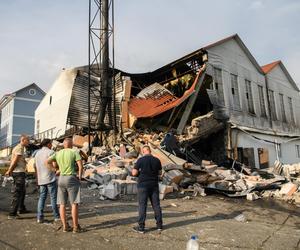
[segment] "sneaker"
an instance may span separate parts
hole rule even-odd
[[[37,223],[43,223],[44,221],[44,219],[37,219]]]
[[[161,226],[157,226],[157,231],[161,232],[163,229],[163,227]]]
[[[8,220],[13,220],[20,219],[20,216],[16,214],[17,215],[8,215]]]
[[[80,233],[85,231],[86,230],[82,229],[80,225],[78,223],[78,226],[73,228],[73,233]]]
[[[145,232],[144,228],[139,227],[137,226],[138,227],[133,227],[133,230],[138,233],[144,234]]]

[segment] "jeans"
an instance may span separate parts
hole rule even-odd
[[[154,211],[157,227],[162,227],[163,222],[162,221],[162,214],[160,205],[159,194],[159,190],[158,186],[153,186],[155,187],[148,187],[138,188],[138,193],[139,213],[138,224],[141,229],[144,229],[145,225],[147,206],[147,202],[149,197],[153,209]]]
[[[49,190],[51,203],[54,218],[60,219],[59,218],[59,211],[57,205],[57,184],[55,180],[54,182],[44,185],[40,185],[39,188],[40,193],[39,198],[37,210],[37,219],[42,220],[40,219],[44,219],[44,209],[45,203],[47,196]]]
[[[13,196],[12,200],[11,207],[9,215],[14,216],[16,215],[18,210],[20,211],[24,210],[22,211],[26,210],[24,203],[26,193],[25,180],[25,173],[23,172],[14,172],[13,171],[12,176],[14,180],[13,192]]]

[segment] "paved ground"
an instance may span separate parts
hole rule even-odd
[[[266,201],[261,200],[253,202],[237,199],[229,199],[215,195],[187,200],[177,197],[172,197],[162,202],[165,230],[160,234],[152,229],[155,225],[152,211],[149,215],[147,223],[148,231],[143,235],[133,232],[132,228],[135,224],[137,212],[135,197],[125,197],[116,201],[100,201],[96,195],[93,197],[93,191],[83,190],[83,203],[80,208],[80,223],[87,231],[81,234],[65,233],[56,229],[60,226],[54,223],[36,224],[35,213],[23,215],[21,220],[7,221],[7,214],[9,202],[9,187],[0,188],[0,249],[114,249],[175,249],[185,249],[188,238],[193,234],[199,235],[200,249],[300,249],[300,208],[283,203],[279,203],[272,200]],[[37,193],[27,195],[27,207],[34,211],[37,201]],[[242,213],[246,218],[248,222],[239,222],[233,218]],[[52,220],[51,213],[47,212],[47,219]],[[46,211],[50,211],[48,206]]]

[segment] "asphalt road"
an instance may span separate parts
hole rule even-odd
[[[29,193],[26,198],[26,206],[33,212],[22,216],[21,220],[6,220],[10,201],[10,186],[4,188],[0,187],[0,249],[120,249],[141,249],[145,250],[162,249],[182,250],[186,248],[186,242],[193,233],[199,236],[200,249],[300,249],[300,208],[292,205],[271,200],[258,200],[253,202],[240,199],[230,199],[220,196],[213,195],[185,200],[177,196],[172,196],[162,202],[163,213],[165,228],[161,234],[154,230],[155,224],[153,213],[150,207],[147,223],[147,231],[144,235],[133,232],[132,227],[136,224],[137,208],[136,197],[124,197],[115,201],[102,201],[98,198],[97,193],[83,188],[82,193],[83,204],[80,205],[80,223],[86,232],[75,234],[69,232],[64,234],[57,224],[53,223],[50,207],[46,206],[46,218],[50,222],[42,224],[37,224],[35,214],[38,194],[32,192],[34,188],[29,188]],[[242,213],[244,220],[239,221],[234,218]]]

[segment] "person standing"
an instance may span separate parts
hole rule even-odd
[[[57,205],[57,186],[55,170],[53,167],[49,168],[48,164],[45,164],[45,161],[55,152],[51,150],[52,146],[52,143],[50,139],[44,139],[41,143],[42,148],[36,152],[35,157],[35,166],[37,177],[37,181],[39,188],[40,193],[39,198],[37,209],[37,223],[44,223],[44,207],[48,192],[49,192],[54,219],[54,221],[60,221],[59,211]]]
[[[12,176],[14,181],[13,192],[13,196],[10,211],[7,219],[18,219],[19,217],[17,213],[21,214],[30,212],[26,208],[24,203],[25,201],[26,190],[25,181],[26,173],[25,175],[26,168],[25,151],[25,147],[29,145],[29,139],[27,135],[21,135],[20,139],[20,143],[13,148],[12,154],[11,161],[9,169],[5,173],[6,176]]]
[[[161,231],[163,228],[162,214],[160,205],[159,194],[159,184],[158,186],[159,176],[162,169],[160,160],[152,155],[150,147],[146,144],[142,149],[143,156],[137,160],[136,164],[132,172],[132,176],[138,176],[138,199],[139,211],[138,226],[133,228],[135,232],[141,233],[145,233],[145,225],[147,206],[148,199],[150,199],[151,204],[154,211],[157,226],[157,230]]]
[[[78,205],[80,202],[80,182],[83,168],[81,158],[78,152],[75,152],[72,148],[73,146],[72,139],[66,138],[63,143],[64,149],[57,152],[50,156],[46,162],[47,164],[51,164],[55,161],[58,165],[60,174],[58,182],[58,202],[57,202],[60,206],[60,216],[63,227],[63,232],[66,232],[70,230],[69,226],[67,222],[66,213],[66,205],[69,198],[71,206],[71,210],[73,225],[73,232],[76,233],[82,231],[78,223]],[[76,176],[76,162],[78,167],[78,176]]]

